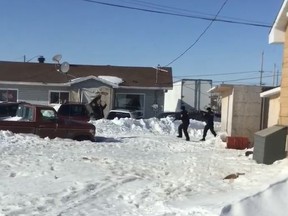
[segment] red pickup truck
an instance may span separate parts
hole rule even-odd
[[[68,138],[79,141],[84,140],[88,140],[95,141],[95,131],[96,129],[94,125],[89,123],[66,119],[58,118],[57,114],[54,108],[49,106],[29,104],[23,104],[18,107],[16,117],[13,118],[18,120],[8,120],[0,121],[0,130],[8,130],[14,133],[30,133],[35,134],[42,138],[48,137],[52,139],[56,137],[64,138]]]

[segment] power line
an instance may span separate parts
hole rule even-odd
[[[235,74],[239,74],[254,73],[259,73],[259,69],[258,71],[254,70],[256,71],[250,71],[234,72],[226,73],[222,73],[214,74],[216,73],[210,74],[199,74],[184,76],[173,76],[174,78],[178,78],[193,77],[197,77],[202,76],[200,77],[215,76],[228,75]],[[272,71],[262,71],[265,72],[274,72]]]
[[[219,81],[215,81],[212,83],[220,83],[229,82],[242,81],[246,80],[259,79],[259,77],[252,77],[248,78],[237,79],[231,80]],[[272,75],[268,75],[270,76],[264,76],[261,78],[270,78],[274,76]]]
[[[164,5],[154,3],[138,0],[119,0],[125,2],[126,2],[131,4],[144,6],[149,8],[167,10],[165,11],[172,12],[186,12],[208,16],[212,17],[216,16],[213,14],[205,13],[197,11],[180,8],[172,7]],[[252,22],[265,25],[269,25],[268,24],[263,22],[255,21],[244,19],[237,18],[233,17],[223,16],[218,16],[218,18],[222,17],[223,18],[227,18],[231,20],[229,21],[239,21]]]
[[[175,16],[188,18],[197,19],[216,22],[223,22],[233,24],[238,24],[251,26],[260,27],[271,28],[272,26],[273,25],[256,23],[242,21],[238,21],[226,19],[213,18],[201,16],[197,16],[191,15],[168,12],[157,10],[148,9],[136,7],[128,6],[117,4],[107,3],[99,1],[93,0],[80,0],[82,1],[97,4],[108,6],[134,10],[146,12],[161,14]]]
[[[195,42],[191,44],[186,50],[173,60],[169,63],[166,65],[164,66],[166,67],[170,65],[176,61],[180,58],[186,53],[193,47],[195,46],[202,37],[208,30],[212,25],[216,19],[217,17],[220,13],[228,1],[229,0],[225,0],[225,1],[220,8],[214,18],[208,25],[195,41]]]
[[[197,19],[206,20],[210,21],[209,25],[208,25],[192,45],[191,45],[181,54],[165,66],[169,66],[180,58],[193,47],[197,44],[202,37],[208,30],[214,22],[223,22],[235,24],[239,24],[253,26],[270,28],[273,26],[272,25],[256,23],[249,22],[243,21],[239,21],[224,19],[219,19],[219,16],[218,16],[228,1],[228,0],[225,1],[217,13],[213,18],[208,17],[191,15],[175,13],[176,12],[171,12],[156,10],[142,8],[136,7],[128,6],[117,4],[108,3],[100,1],[92,0],[82,0],[82,1],[90,3],[98,4],[113,7],[118,7],[118,8],[134,10],[147,12],[161,14],[183,17]],[[150,3],[143,1],[138,0],[134,0],[133,3],[140,4],[144,4],[149,7],[149,6],[153,8],[153,5],[157,7],[157,8],[161,8],[166,7],[165,8],[177,10],[182,10],[181,9],[169,7],[157,4]]]
[[[223,80],[213,81],[213,83],[225,83],[229,82],[244,81],[258,79],[259,79],[259,76],[257,77],[241,78],[237,79],[227,80]],[[270,78],[276,76],[274,75],[268,75],[266,76],[261,77],[263,78]],[[173,83],[180,81],[181,79],[174,81]],[[278,76],[281,76],[281,73],[279,73]],[[259,71],[258,72],[259,74]]]

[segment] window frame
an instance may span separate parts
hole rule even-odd
[[[19,92],[19,90],[15,88],[0,88],[0,91],[7,91],[5,92],[12,91],[16,91],[16,101],[10,101],[8,100],[4,101],[0,101],[3,102],[18,102]]]
[[[143,93],[116,93],[114,101],[114,107],[118,109],[118,108],[122,109],[133,110],[135,109],[131,109],[126,107],[118,107],[118,102],[117,104],[118,96],[121,95],[134,95],[143,96],[143,105],[141,108],[141,100],[140,103],[140,109],[138,109],[136,110],[142,111],[143,115],[145,112],[145,102],[146,98],[144,97],[147,96]]]
[[[68,100],[67,102],[70,101],[70,91],[54,90],[49,90],[48,97],[48,104],[52,105],[56,105],[61,104],[66,102],[62,102],[61,101],[61,93],[68,93]],[[59,101],[58,103],[51,103],[52,99],[51,101],[51,94],[53,93],[58,93]]]

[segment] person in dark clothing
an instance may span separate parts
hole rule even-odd
[[[205,141],[205,140],[208,130],[212,131],[211,132],[214,136],[215,137],[217,136],[216,132],[214,130],[214,114],[209,106],[207,109],[207,111],[204,115],[204,117],[206,124],[204,128],[203,137],[200,141]]]
[[[190,119],[189,118],[188,113],[185,108],[185,106],[181,106],[181,110],[182,110],[180,114],[180,120],[183,122],[179,125],[178,130],[178,135],[177,137],[181,138],[182,136],[182,129],[183,131],[187,141],[191,140],[190,139],[189,135],[187,129],[188,131],[188,127],[190,123]]]
[[[104,109],[106,108],[107,104],[102,104],[101,100],[101,96],[102,95],[98,96],[94,99],[92,101],[90,104],[92,108],[94,115],[94,116],[96,120],[104,118]]]

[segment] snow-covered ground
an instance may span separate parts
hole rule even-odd
[[[246,150],[240,150],[226,149],[226,143],[221,141],[220,135],[226,135],[219,130],[219,122],[214,126],[219,135],[214,139],[209,131],[206,142],[197,141],[202,137],[204,122],[191,121],[189,132],[192,141],[188,142],[183,139],[176,138],[179,121],[172,122],[169,118],[159,120],[155,119],[139,120],[126,119],[116,120],[100,120],[93,122],[97,128],[97,142],[84,141],[80,142],[64,139],[41,139],[34,135],[14,134],[8,131],[0,131],[0,215],[11,216],[34,216],[38,215],[61,216],[201,216],[227,215],[244,216],[251,215],[272,216],[285,215],[288,211],[288,162],[286,158],[271,165],[258,164],[250,157],[245,156]],[[245,173],[234,180],[223,180],[226,175],[237,173]]]

